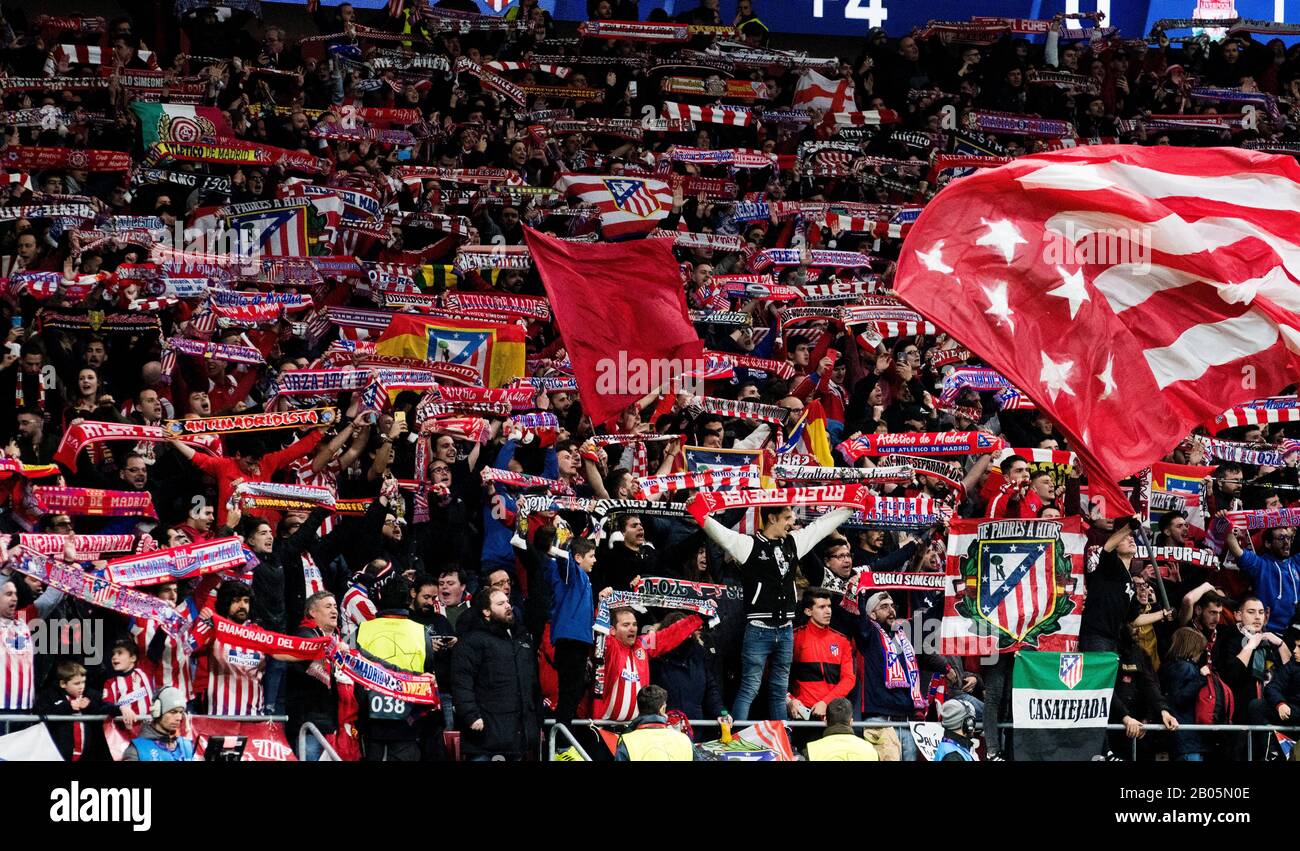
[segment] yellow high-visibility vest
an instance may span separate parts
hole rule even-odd
[[[879,761],[879,757],[875,748],[863,739],[855,735],[845,734],[834,734],[809,743],[807,747],[809,761]]]
[[[357,646],[371,655],[403,670],[414,672],[423,672],[425,668],[426,634],[424,626],[407,618],[380,617],[361,623],[357,635]]]
[[[632,731],[623,735],[621,740],[627,752],[630,761],[693,761],[693,747],[691,741],[685,734],[670,728],[647,728]]]

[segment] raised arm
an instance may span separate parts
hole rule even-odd
[[[846,508],[840,508],[827,513],[806,527],[790,533],[796,545],[797,557],[801,558],[809,552],[823,539],[832,533],[852,516],[853,510]]]
[[[355,423],[349,422],[327,443],[323,442],[318,446],[311,465],[313,473],[321,473],[328,465],[330,460],[344,445],[354,433]]]
[[[703,530],[706,535],[721,547],[739,563],[743,564],[749,557],[753,549],[754,541],[751,536],[742,534],[728,528],[711,517],[706,517],[703,524]]]
[[[198,453],[194,447],[188,443],[177,440],[169,440],[170,445],[188,461],[193,461],[201,466],[195,459]]]
[[[657,630],[646,636],[643,640],[647,654],[653,658],[669,652],[677,647],[690,638],[696,630],[704,624],[698,615],[691,615],[665,628]]]
[[[266,454],[261,461],[262,472],[269,477],[289,463],[299,458],[305,457],[313,452],[322,439],[324,432],[320,429],[315,429],[309,435],[296,441],[285,448]]]
[[[1187,593],[1183,598],[1180,605],[1177,622],[1181,625],[1187,625],[1192,619],[1194,607],[1206,593],[1214,590],[1214,584],[1205,582]]]
[[[32,604],[38,617],[44,619],[63,599],[66,594],[53,586],[49,586],[45,590]]]
[[[1118,519],[1114,530],[1103,546],[1104,551],[1109,552],[1113,552],[1118,546],[1131,532],[1130,519],[1138,519],[1136,514],[1131,518],[1124,518],[1124,524],[1120,525]]]

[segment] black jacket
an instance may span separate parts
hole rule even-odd
[[[1289,663],[1274,669],[1272,681],[1264,688],[1264,700],[1268,708],[1274,708],[1282,702],[1290,703],[1293,708],[1300,707],[1300,660],[1294,658]]]
[[[1261,642],[1252,655],[1252,660],[1258,664],[1254,667],[1243,664],[1238,657],[1247,639],[1240,629],[1232,626],[1220,626],[1212,651],[1212,666],[1231,690],[1234,700],[1234,723],[1248,723],[1247,715],[1250,702],[1262,695],[1265,661],[1272,661],[1274,671],[1281,671],[1281,662],[1277,649],[1267,642]]]
[[[1156,721],[1160,719],[1162,711],[1169,708],[1162,693],[1154,670],[1146,651],[1136,644],[1123,641],[1119,654],[1119,667],[1110,707],[1110,723],[1122,723],[1124,716],[1130,716],[1142,722]]]
[[[456,634],[449,620],[443,615],[436,612],[424,615],[413,610],[410,614],[410,619],[424,626],[429,636],[455,636]],[[448,648],[434,651],[432,655],[432,667],[440,692],[449,692],[451,681],[451,660],[454,648]]]
[[[858,648],[863,658],[862,677],[862,711],[865,716],[879,716],[895,718],[913,718],[916,712],[909,687],[887,687],[885,677],[885,660],[881,637],[883,628],[865,614],[860,615],[857,636]],[[860,607],[865,608],[865,599],[860,599]],[[863,592],[863,598],[869,592]]]
[[[592,586],[593,594],[597,594],[606,587],[611,587],[617,591],[631,591],[630,581],[638,575],[643,576],[656,575],[657,565],[657,554],[655,548],[647,542],[636,551],[619,542],[600,552],[592,576]]]
[[[286,627],[300,623],[305,615],[306,585],[303,563],[303,554],[311,551],[321,524],[329,514],[329,509],[321,507],[312,511],[294,534],[280,542],[275,554],[284,572],[284,622]],[[316,562],[321,572],[322,581],[329,590],[333,591],[333,585],[328,580],[329,565]]]
[[[288,663],[285,674],[285,706],[289,720],[286,726],[286,735],[291,744],[296,747],[298,733],[304,723],[311,722],[325,735],[337,731],[338,705],[338,686],[333,674],[334,667],[331,661],[327,658],[316,662],[300,661]],[[302,626],[294,634],[301,638],[321,638],[325,633],[317,627]],[[314,664],[328,679],[328,683],[322,681],[310,671]]]
[[[54,722],[45,725],[64,760],[72,760],[74,744],[74,726],[80,726],[83,739],[81,760],[107,761],[111,758],[103,735],[102,721],[87,721],[83,722]],[[72,710],[68,697],[59,686],[55,685],[39,694],[34,707],[34,714],[45,716],[96,715],[121,716],[120,708],[104,701],[89,689],[83,695],[89,699],[88,705],[79,712]]]
[[[668,692],[667,705],[670,710],[681,710],[690,719],[706,719],[718,717],[722,713],[723,704],[711,652],[697,641],[688,638],[683,644],[668,653],[650,660],[652,682],[665,688]]]
[[[476,619],[461,634],[452,658],[452,691],[457,727],[462,733],[462,750],[467,754],[501,754],[521,756],[538,748],[540,741],[540,695],[537,677],[536,650],[521,624],[508,630],[500,624],[483,621],[479,612],[470,610],[463,617]],[[479,719],[485,723],[481,732],[470,728]]]
[[[749,557],[741,569],[745,598],[747,621],[759,621],[776,627],[793,620],[796,614],[796,597],[795,582],[798,562],[796,545],[792,537],[769,539],[760,535],[754,535],[754,545]]]

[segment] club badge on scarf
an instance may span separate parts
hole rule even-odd
[[[169,548],[110,560],[105,569],[105,578],[125,587],[135,587],[182,581],[211,573],[241,568],[246,564],[241,538],[227,537]]]
[[[92,605],[111,610],[130,617],[157,621],[163,630],[174,638],[180,639],[184,634],[186,622],[179,612],[164,600],[134,590],[85,572],[75,565],[67,565],[42,556],[26,555],[12,562],[13,568],[69,595]]]

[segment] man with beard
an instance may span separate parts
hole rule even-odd
[[[432,712],[421,721],[421,750],[424,761],[444,759],[443,730],[454,723],[453,702],[448,687],[451,681],[451,652],[457,643],[452,624],[440,611],[439,580],[427,574],[416,574],[411,583],[410,619],[424,626],[432,642],[434,673],[441,690],[441,712]]]
[[[862,710],[865,721],[911,722],[926,704],[915,654],[902,623],[896,623],[896,608],[890,593],[879,591],[868,596],[862,605],[858,631],[859,649],[864,660],[863,671]],[[903,761],[916,761],[917,749],[908,729],[902,727],[898,730]]]
[[[1244,550],[1235,533],[1226,536],[1227,549],[1239,563],[1242,573],[1249,577],[1257,593],[1269,612],[1267,628],[1274,633],[1280,633],[1286,629],[1296,611],[1297,599],[1300,594],[1300,555],[1292,554],[1294,530],[1290,528],[1265,529],[1262,537],[1264,553]],[[1216,517],[1225,517],[1227,512],[1219,512]]]
[[[537,680],[535,650],[525,630],[516,624],[508,595],[485,586],[474,595],[471,611],[465,616],[470,622],[453,654],[451,689],[456,708],[457,723],[462,733],[463,749],[470,761],[500,761],[521,759],[536,748],[540,735],[540,697]]]
[[[213,715],[254,716],[263,714],[263,677],[267,662],[267,655],[259,651],[236,646],[216,637],[212,621],[212,609],[204,609],[200,614],[200,622],[195,630],[196,638],[195,657],[201,657],[200,664],[206,663],[206,712]],[[217,590],[216,613],[238,625],[246,624],[250,619],[252,591],[246,583],[232,580],[223,583]],[[263,524],[266,539],[266,550],[270,549],[270,529]]]
[[[435,643],[434,638],[425,625],[412,618],[411,586],[403,576],[393,569],[375,578],[369,591],[378,603],[377,616],[360,624],[355,636],[355,646],[369,657],[395,668],[414,673],[435,672],[435,657],[443,642]],[[427,711],[425,707],[390,698],[377,692],[361,690],[358,694],[361,728],[366,746],[364,760],[369,761],[418,761],[421,757],[419,746],[421,716]]]

